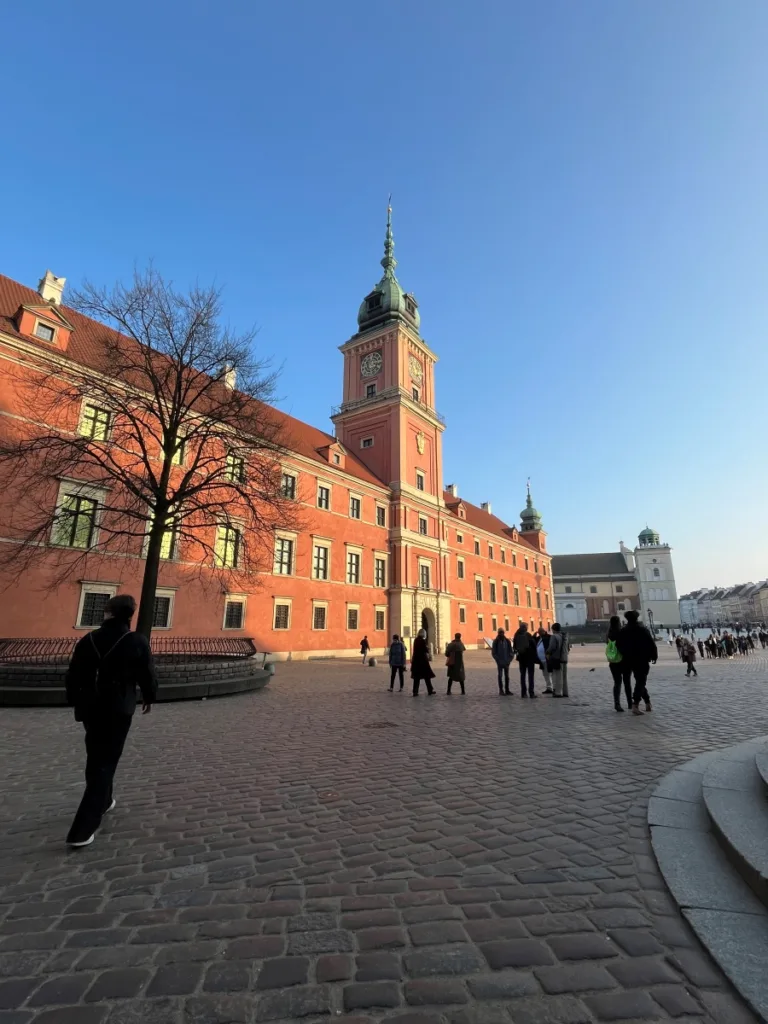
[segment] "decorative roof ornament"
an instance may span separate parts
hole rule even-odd
[[[392,230],[391,194],[388,201],[386,228],[384,246],[384,255],[380,262],[384,272],[382,277],[363,301],[358,312],[358,325],[361,332],[391,321],[401,320],[418,330],[420,323],[418,304],[413,295],[404,292],[397,279],[395,272],[397,264],[394,254],[395,245]]]
[[[533,505],[529,478],[527,481],[527,491],[526,508],[520,513],[521,521],[521,532],[536,531],[542,530],[542,519],[540,513]]]

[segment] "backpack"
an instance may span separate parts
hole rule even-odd
[[[531,643],[531,636],[526,632],[521,634],[517,641],[516,646],[518,654],[525,654],[529,651]]]
[[[622,656],[619,651],[615,640],[609,639],[606,644],[605,652],[608,663],[618,663],[622,661]]]

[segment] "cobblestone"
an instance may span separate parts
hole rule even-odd
[[[571,654],[572,701],[499,702],[488,655],[470,651],[466,699],[392,703],[386,672],[343,662],[283,663],[265,691],[226,700],[168,705],[134,724],[117,780],[118,804],[90,848],[69,854],[62,845],[83,777],[81,734],[66,710],[4,709],[0,795],[0,1024],[290,1024],[336,1018],[357,1024],[591,1024],[601,1020],[659,1021],[677,1018],[709,1024],[755,1024],[670,900],[649,851],[645,812],[648,793],[661,775],[697,754],[754,736],[755,693],[768,676],[764,655],[742,661],[701,665],[694,705],[679,685],[679,664],[666,649],[650,678],[654,716],[615,716],[603,651],[577,648]],[[728,717],[709,697],[729,692]]]

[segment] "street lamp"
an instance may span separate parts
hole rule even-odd
[[[654,620],[652,609],[648,608],[648,617],[651,634],[655,637]]]

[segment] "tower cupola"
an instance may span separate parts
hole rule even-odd
[[[357,320],[360,333],[392,321],[403,321],[419,331],[420,319],[417,302],[412,294],[404,292],[395,275],[397,262],[394,256],[394,242],[392,232],[392,209],[390,203],[387,210],[387,221],[384,248],[384,255],[381,262],[384,272],[381,279],[364,299],[360,307]]]

